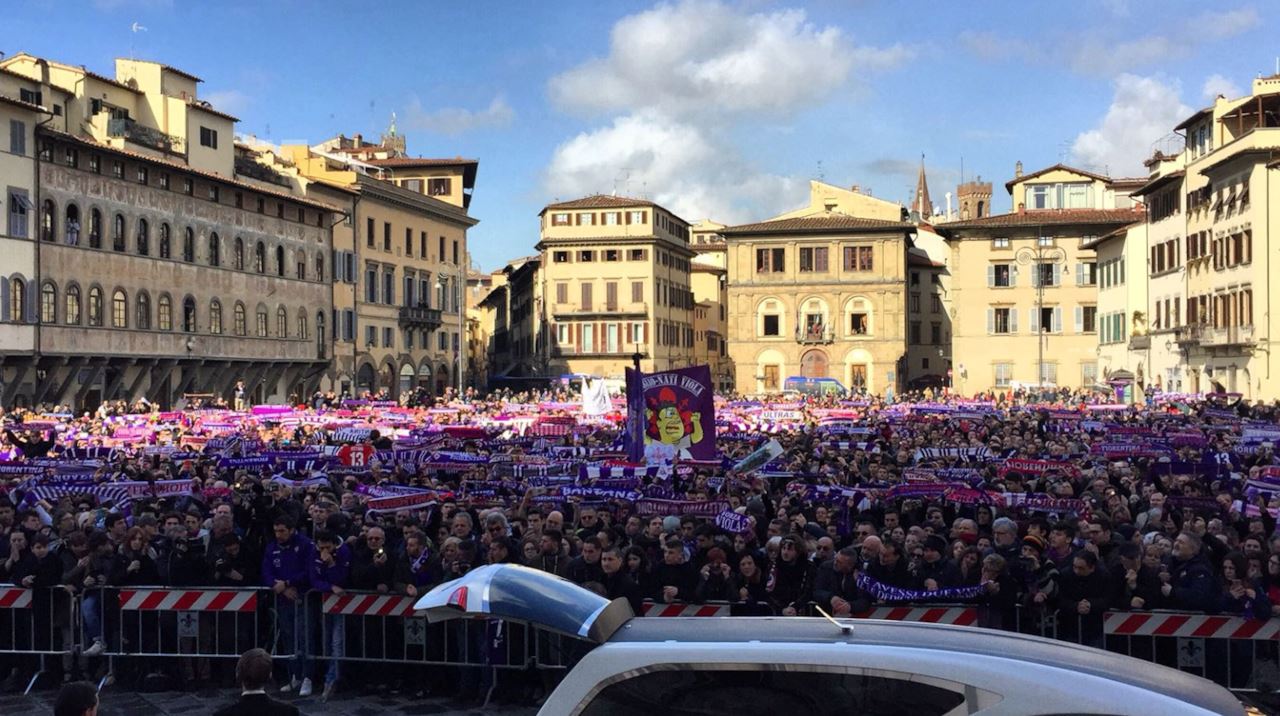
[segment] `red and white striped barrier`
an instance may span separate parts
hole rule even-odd
[[[713,617],[730,616],[731,608],[729,604],[658,604],[646,602],[642,605],[641,616],[664,617]]]
[[[1215,638],[1262,640],[1280,640],[1280,619],[1261,620],[1230,616],[1212,616],[1195,614],[1107,612],[1104,616],[1104,634],[1114,636],[1145,636]]]
[[[167,589],[140,589],[138,590],[121,590],[119,594],[121,610],[156,611],[204,611],[227,612],[253,612],[257,606],[257,592],[249,590],[189,590]]]
[[[977,620],[977,609],[969,607],[893,607],[878,607],[853,615],[855,618],[921,622],[967,626],[975,624]]]
[[[12,609],[27,608],[31,606],[32,598],[32,591],[24,588],[8,587],[0,587],[0,609]]]
[[[407,617],[414,616],[414,604],[417,598],[399,595],[352,593],[337,595],[332,593],[325,595],[321,608],[325,614],[396,617]]]

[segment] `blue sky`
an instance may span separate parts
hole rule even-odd
[[[113,57],[133,55],[177,66],[203,78],[202,96],[242,119],[238,130],[275,142],[318,141],[341,132],[377,136],[395,111],[412,155],[476,157],[480,165],[472,213],[482,221],[470,234],[473,259],[486,271],[533,250],[540,207],[553,200],[610,191],[657,199],[691,221],[708,217],[731,224],[764,218],[802,203],[809,178],[868,187],[878,196],[905,201],[924,153],[935,204],[964,174],[996,182],[995,210],[1009,210],[1003,186],[1020,159],[1029,171],[1061,160],[1124,177],[1142,174],[1141,159],[1182,117],[1217,93],[1245,93],[1252,76],[1275,71],[1276,17],[1264,3],[1101,0],[959,3],[853,0],[794,2],[687,0],[672,3],[579,1],[344,3],[287,1],[194,3],[177,0],[93,0],[86,2],[17,2],[7,9],[0,51],[26,51],[111,74]]]

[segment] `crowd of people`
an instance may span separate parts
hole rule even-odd
[[[411,407],[378,400],[338,400],[329,395],[300,406],[162,411],[152,406],[114,406],[86,415],[7,410],[0,445],[0,583],[79,595],[82,652],[66,661],[65,679],[75,679],[98,656],[128,647],[113,642],[112,590],[139,586],[259,588],[270,592],[283,642],[308,629],[305,596],[360,591],[415,596],[483,564],[514,563],[551,572],[641,610],[644,604],[725,602],[735,614],[852,616],[878,605],[954,603],[976,606],[983,626],[1026,631],[1052,624],[1058,637],[1099,645],[1106,611],[1167,609],[1267,618],[1280,614],[1280,536],[1275,532],[1280,480],[1272,439],[1280,440],[1280,405],[1247,403],[1234,396],[1165,396],[1138,406],[1115,404],[1095,394],[905,395],[896,400],[786,397],[751,400],[716,398],[718,460],[655,466],[628,464],[621,446],[623,411],[588,417],[565,390],[449,396]],[[290,661],[284,691],[333,693],[345,671],[340,659],[308,660],[304,648]],[[178,677],[193,684],[213,677],[205,661],[187,658]],[[373,669],[360,681],[392,690],[404,672]],[[329,642],[322,653],[340,656],[342,644]],[[456,688],[475,689],[474,679],[453,679]],[[342,622],[328,622],[324,633],[341,635]],[[26,676],[14,660],[11,681]],[[413,690],[431,682],[408,677]]]

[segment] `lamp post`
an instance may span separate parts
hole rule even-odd
[[[1032,279],[1037,290],[1036,299],[1037,321],[1039,325],[1037,339],[1038,350],[1037,355],[1037,390],[1042,389],[1044,380],[1044,351],[1047,338],[1043,317],[1045,280],[1041,272],[1041,266],[1060,266],[1066,261],[1066,252],[1057,246],[1046,246],[1039,237],[1035,248],[1025,247],[1019,249],[1016,254],[1016,260],[1019,265],[1034,267]]]

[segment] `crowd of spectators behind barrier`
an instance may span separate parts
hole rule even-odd
[[[883,601],[859,586],[859,574],[891,587],[926,592],[977,585],[984,625],[1012,629],[1028,614],[1058,614],[1061,635],[1096,641],[1107,610],[1173,609],[1267,618],[1280,613],[1280,535],[1275,534],[1274,496],[1245,490],[1245,481],[1275,461],[1270,444],[1225,462],[1217,474],[1175,475],[1159,470],[1156,459],[1105,460],[1090,450],[1103,436],[1050,418],[1049,410],[1079,409],[1093,397],[1065,392],[1034,396],[1019,392],[979,396],[1005,412],[956,420],[940,414],[903,425],[883,419],[886,404],[876,399],[858,410],[875,432],[869,444],[834,448],[810,425],[719,444],[728,465],[774,438],[787,452],[773,464],[792,476],[780,480],[703,466],[676,481],[689,500],[725,497],[735,511],[752,517],[750,530],[731,535],[707,518],[635,515],[626,501],[585,504],[571,499],[555,510],[534,503],[539,487],[494,508],[449,499],[431,510],[367,514],[359,477],[349,476],[297,490],[250,470],[220,468],[213,458],[175,464],[161,456],[124,455],[100,471],[101,479],[192,479],[197,494],[171,499],[134,499],[127,515],[86,495],[16,503],[0,495],[0,582],[84,594],[86,606],[107,586],[268,587],[283,604],[301,599],[306,592],[360,590],[414,596],[483,564],[518,563],[557,574],[613,598],[626,597],[639,612],[642,603],[732,601],[739,613],[793,615],[813,604],[835,616],[856,614]],[[1083,514],[1046,514],[983,504],[955,504],[922,498],[810,501],[794,483],[847,486],[900,484],[919,447],[985,446],[1001,456],[1071,462],[1075,469],[1035,474],[999,471],[1000,462],[978,463],[987,489],[1007,493],[1041,493],[1084,500]],[[1177,448],[1172,459],[1196,464],[1232,450],[1236,427],[1206,416],[1206,407],[1231,410],[1242,419],[1275,423],[1280,406],[1190,399],[1111,412],[1102,418],[1114,424],[1203,432],[1206,446]],[[373,470],[371,481],[461,492],[465,481],[490,479],[491,466],[482,463],[460,472]],[[50,432],[25,430],[26,412],[1,412],[5,425],[0,451],[16,448],[20,460],[55,455],[67,445]],[[464,422],[500,412],[504,403],[574,399],[563,393],[496,393],[483,397],[439,398],[438,405],[466,403],[469,411],[420,420]],[[254,430],[267,448],[332,445],[334,435],[313,426],[285,427],[265,421]],[[110,405],[96,413],[61,419],[93,444],[109,435],[109,418],[124,408]],[[105,634],[95,604],[85,607],[85,657],[102,653]],[[306,663],[291,669],[289,687],[314,677],[333,689],[340,671]],[[428,682],[401,671],[372,669],[366,682],[389,689],[407,677],[417,688]],[[559,444],[613,445],[617,431],[604,429],[585,437],[552,439]],[[185,660],[183,677],[194,684],[212,676],[199,660]],[[468,440],[465,452],[520,451],[482,440]],[[907,394],[898,401],[953,402],[952,396]],[[334,397],[317,394],[305,410],[328,410]],[[390,448],[391,438],[374,431],[367,442],[374,449]],[[27,674],[12,660],[11,687]],[[836,398],[809,399],[808,406],[835,406]],[[1186,497],[1210,498],[1187,508],[1175,506]],[[64,678],[75,678],[82,664],[71,660]],[[0,476],[10,491],[22,480]],[[168,662],[143,671],[175,668]]]

